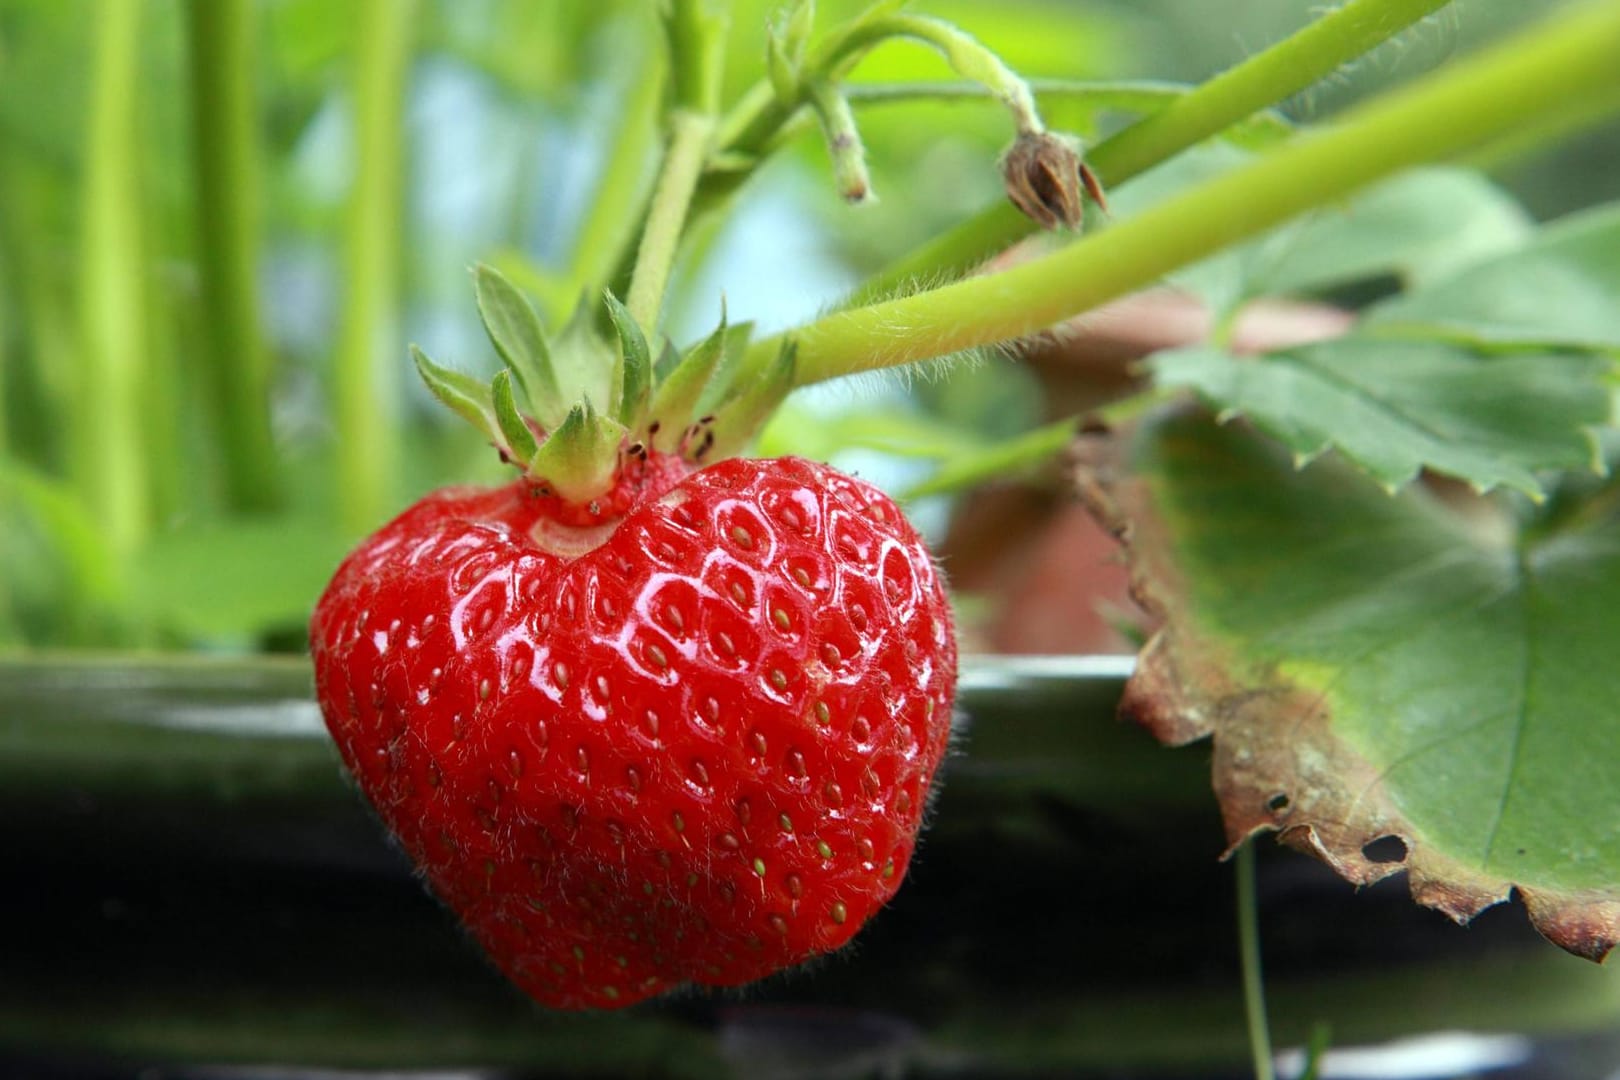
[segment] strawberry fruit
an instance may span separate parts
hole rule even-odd
[[[662,388],[608,426],[587,395],[581,408],[543,404],[513,418],[513,379],[529,389],[544,382],[533,314],[495,274],[479,270],[480,305],[508,368],[490,390],[417,357],[430,386],[480,425],[528,475],[501,488],[442,490],[423,499],[363,543],[340,567],[314,613],[311,632],[319,700],[336,743],[363,792],[429,881],[506,975],[541,1003],[559,1008],[616,1008],[684,984],[741,985],[844,945],[901,885],[948,738],[956,660],[949,608],[928,551],[895,505],[875,487],[798,458],[704,462],[720,426],[745,412],[726,403],[694,423],[677,414],[695,404],[691,364],[712,372],[729,336],[724,327],[677,366]],[[621,337],[618,386],[633,385],[645,342],[613,306]],[[550,430],[535,413],[563,418]]]

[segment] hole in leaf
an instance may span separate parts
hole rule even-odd
[[[1362,855],[1372,863],[1397,863],[1404,862],[1408,853],[1407,845],[1403,839],[1394,835],[1386,835],[1368,842],[1362,849]]]
[[[1282,791],[1271,796],[1268,800],[1266,805],[1269,811],[1275,813],[1279,813],[1287,809],[1290,804],[1290,799],[1288,795]]]

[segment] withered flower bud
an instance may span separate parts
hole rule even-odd
[[[1083,191],[1089,191],[1098,203],[1102,205],[1102,191],[1095,177],[1083,163],[1078,151],[1068,138],[1048,132],[1025,131],[1020,133],[1002,162],[1006,190],[1010,199],[1021,212],[1046,229],[1078,228],[1082,222]]]

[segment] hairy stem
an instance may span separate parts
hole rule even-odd
[[[398,342],[399,276],[399,233],[402,219],[403,127],[404,98],[415,0],[362,0],[358,14],[359,45],[354,97],[357,165],[349,201],[344,257],[345,295],[334,378],[341,514],[345,529],[358,532],[373,527],[386,510],[392,495],[401,454],[398,420],[402,352]]]
[[[1442,7],[1451,0],[1351,0],[1291,36],[1208,81],[1155,114],[1092,147],[1087,154],[1088,162],[1105,186],[1116,185],[1309,86]],[[999,202],[875,274],[849,298],[850,307],[890,294],[909,281],[960,277],[1032,232],[1035,224],[1007,204]]]
[[[1620,48],[1620,7],[1590,4],[1417,82],[1358,107],[1338,121],[1060,251],[1001,272],[968,279],[923,294],[833,314],[797,330],[797,379],[801,386],[855,372],[905,364],[1027,335],[1159,280],[1165,274],[1275,226],[1300,213],[1337,200],[1402,168],[1452,157],[1538,123],[1543,112],[1605,92],[1614,79],[1613,57]],[[754,344],[746,359],[752,370],[763,371],[781,343],[769,337]]]
[[[836,187],[841,197],[849,202],[856,203],[866,200],[871,193],[871,183],[865,160],[865,149],[848,102],[832,83],[820,80],[809,87],[810,102],[820,122],[832,167]]]
[[[279,503],[278,479],[269,423],[270,357],[263,344],[256,281],[259,221],[257,210],[258,155],[252,42],[253,6],[245,0],[192,0],[187,4],[195,226],[206,350],[203,366],[213,413],[213,432],[223,458],[225,504],[232,510],[268,510]]]
[[[641,229],[641,238],[629,276],[627,307],[649,341],[655,337],[668,282],[697,188],[713,144],[723,80],[726,36],[729,28],[729,3],[718,0],[672,0],[665,14],[671,81],[670,136],[658,180]]]
[[[672,118],[671,140],[649,211],[633,271],[627,301],[627,307],[649,340],[654,340],[669,276],[674,263],[691,200],[706,159],[714,126],[713,117],[705,113],[677,108]]]

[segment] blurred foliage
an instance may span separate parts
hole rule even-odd
[[[334,349],[346,304],[366,287],[392,288],[400,306],[397,334],[468,370],[491,366],[464,269],[476,259],[498,261],[554,314],[566,311],[594,246],[632,220],[647,179],[631,167],[622,197],[633,205],[588,214],[611,153],[637,163],[638,145],[614,146],[656,53],[650,0],[432,0],[419,6],[401,114],[405,203],[398,226],[402,258],[381,283],[346,279],[343,234],[350,205],[373,194],[356,188],[356,48],[366,32],[359,0],[262,0],[251,5],[257,202],[249,209],[263,325],[235,329],[261,336],[273,369],[268,407],[286,508],[270,517],[227,511],[225,454],[231,426],[208,395],[195,185],[184,0],[0,0],[0,644],[248,647],[291,640],[325,575],[352,537],[340,524],[346,493],[335,489]],[[732,317],[776,330],[833,302],[863,275],[1000,196],[996,159],[1011,134],[995,106],[963,99],[861,108],[877,203],[852,210],[839,201],[827,176],[825,149],[810,127],[737,198],[728,224],[698,233],[679,275],[676,325],[686,337],[711,327],[723,292]],[[915,6],[964,25],[1027,77],[1201,79],[1309,20],[1316,0],[1250,4],[1186,0],[932,1]],[[766,447],[832,457],[855,450],[939,461],[998,446],[1050,418],[1039,379],[1000,356],[957,366],[950,378],[797,400],[767,432]],[[1287,109],[1314,119],[1389,81],[1407,78],[1549,6],[1466,0]],[[502,475],[495,458],[409,380],[402,350],[398,378],[375,407],[400,430],[406,449],[390,468],[395,502],[452,480],[485,481]],[[1588,138],[1533,161],[1492,163],[1535,214],[1583,205],[1618,164],[1620,139]],[[120,117],[97,114],[98,37],[115,9],[137,20],[134,93],[116,101]],[[729,95],[757,79],[773,2],[737,0],[727,78]],[[900,42],[877,48],[853,75],[861,83],[950,80],[951,72],[929,48]],[[138,340],[118,340],[93,363],[108,302],[136,304]],[[1437,189],[1396,209],[1372,236],[1401,235],[1454,195]],[[130,500],[144,524],[134,551],[119,551],[99,506]],[[1483,183],[1451,210],[1485,207],[1502,230],[1524,225],[1514,202]],[[1057,122],[1086,132],[1111,130],[1125,112],[1050,105]],[[1287,262],[1289,284],[1324,285],[1307,252]],[[127,388],[96,394],[106,364],[138,366]],[[92,190],[122,208],[99,233],[87,208]],[[861,9],[860,0],[823,0],[820,25]],[[867,470],[898,487],[919,478],[914,466]]]

